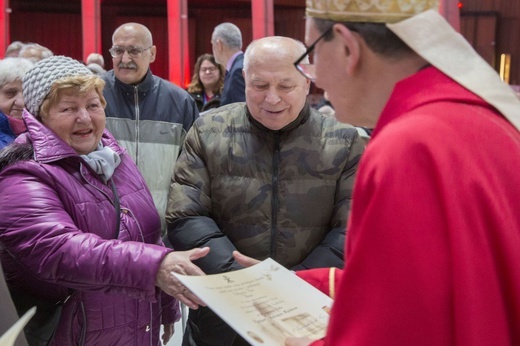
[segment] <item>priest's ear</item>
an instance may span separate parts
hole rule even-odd
[[[342,51],[345,55],[346,63],[345,65],[348,73],[352,75],[358,66],[361,54],[361,37],[353,31],[349,29],[344,25],[336,24],[333,28],[334,35],[338,37],[337,38],[342,44]]]

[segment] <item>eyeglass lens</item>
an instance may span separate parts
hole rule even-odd
[[[128,52],[129,55],[134,58],[138,57],[142,52],[150,48],[150,47],[146,48],[136,47],[127,47],[113,46],[109,51],[114,58],[119,57],[123,55],[125,51]]]
[[[205,73],[209,73],[207,72],[212,73],[214,72],[218,69],[215,67],[208,67],[206,68],[202,68],[201,67],[200,72]]]
[[[296,65],[297,69],[307,78],[313,80],[315,79],[315,65],[311,63],[300,63]]]
[[[315,47],[318,43],[321,40],[332,30],[332,26],[325,31],[308,47],[306,51],[294,64],[297,69],[302,73],[302,75],[309,79],[314,80],[316,76],[315,73],[315,66],[313,62],[305,63],[302,62],[308,55],[310,60],[311,54],[314,50]]]

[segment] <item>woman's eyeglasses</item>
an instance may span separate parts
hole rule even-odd
[[[203,73],[212,73],[216,71],[217,69],[217,67],[208,67],[206,68],[200,68],[200,70],[199,71]]]

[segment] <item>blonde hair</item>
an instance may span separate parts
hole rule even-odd
[[[83,74],[81,75],[76,75],[64,77],[54,81],[49,92],[43,102],[40,108],[40,116],[43,117],[47,115],[50,108],[53,105],[58,101],[59,93],[60,91],[69,90],[73,90],[78,95],[85,95],[92,90],[95,90],[99,96],[103,109],[106,105],[106,101],[103,95],[103,91],[105,84],[104,80],[96,75],[91,75]]]

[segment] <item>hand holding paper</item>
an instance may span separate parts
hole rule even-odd
[[[331,298],[327,296],[270,258],[260,262],[234,252],[235,259],[242,265],[250,265],[254,261],[259,262],[247,268],[231,272],[202,276],[189,276],[174,274],[182,283],[198,296],[218,315],[252,345],[261,346],[284,346],[286,338],[310,338],[306,340],[294,340],[299,342],[322,338],[325,334],[329,316],[328,312],[332,302]]]
[[[174,251],[165,256],[158,270],[156,281],[156,286],[160,287],[163,291],[179,300],[191,309],[197,309],[199,305],[206,306],[200,299],[186,288],[172,273],[176,273],[186,275],[193,275],[197,276],[206,274],[197,266],[190,261],[206,256],[209,252],[210,248],[206,247],[204,248],[198,248],[187,251]]]
[[[260,263],[260,261],[248,256],[244,255],[238,251],[234,250],[236,251],[233,251],[233,256],[237,262],[239,264],[246,268],[254,265]]]

